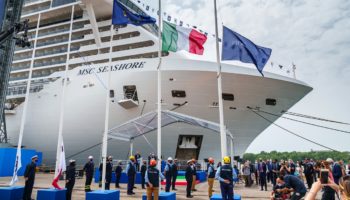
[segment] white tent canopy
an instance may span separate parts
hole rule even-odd
[[[129,142],[138,137],[148,133],[152,131],[157,130],[158,127],[157,122],[157,111],[152,111],[141,116],[128,121],[124,123],[109,130],[108,135],[109,138],[121,140],[125,141],[129,141]],[[191,125],[205,128],[211,130],[215,132],[220,133],[220,124],[216,123],[202,119],[187,115],[181,114],[173,111],[165,110],[161,112],[162,114],[162,127],[164,127],[174,123],[186,123]],[[233,137],[230,131],[226,129],[226,135],[233,139]]]

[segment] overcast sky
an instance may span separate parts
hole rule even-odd
[[[218,0],[218,22],[247,37],[259,45],[272,48],[272,55],[270,59],[274,64],[274,68],[268,63],[265,67],[265,71],[281,74],[285,76],[293,76],[286,72],[291,69],[292,62],[296,64],[296,78],[312,86],[314,90],[293,107],[290,111],[342,121],[350,123],[350,8],[350,1],[344,0]],[[215,32],[214,25],[213,0],[188,0],[184,1],[172,0],[163,0],[163,11],[187,24],[195,25],[211,34]],[[319,150],[323,148],[295,137],[272,125],[268,129],[261,133],[249,147],[247,152],[255,152],[276,150],[281,151],[298,151]],[[323,129],[288,121],[284,119],[280,119],[275,122],[305,137],[335,149],[350,151],[350,134]],[[213,37],[209,37],[206,47],[205,56],[200,57],[215,60],[215,53],[210,50],[215,48]],[[315,121],[319,124],[350,131],[350,125],[339,125]],[[144,3],[157,9],[157,0],[143,0]],[[281,71],[277,66],[278,64],[285,66]]]

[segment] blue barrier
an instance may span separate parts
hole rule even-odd
[[[0,196],[2,200],[21,200],[23,197],[24,187],[22,186],[14,186],[10,187],[0,187]]]
[[[202,171],[197,171],[196,174],[196,179],[200,181],[200,182],[204,182],[207,181],[207,176],[206,172]],[[178,176],[185,176],[185,171],[178,171]]]
[[[206,172],[202,171],[198,171],[196,175],[197,180],[201,181],[199,182],[203,182],[207,181],[207,176]],[[100,179],[100,172],[98,168],[95,169],[94,178],[94,182],[97,183],[98,183]],[[120,183],[127,183],[128,181],[128,177],[124,171],[121,176]],[[136,184],[141,184],[141,174],[139,171],[136,175],[135,185]],[[116,172],[112,172],[112,179],[111,183],[115,183],[116,178],[115,173]],[[178,171],[178,176],[185,176],[185,172],[183,171]]]
[[[124,171],[121,176],[120,183],[127,183],[128,181],[128,177]],[[99,182],[100,173],[98,169],[95,170],[94,178],[94,182],[97,183]],[[136,184],[141,184],[141,174],[139,171],[136,175],[135,185]],[[116,179],[115,172],[112,172],[112,181],[110,182],[115,183]]]
[[[120,191],[118,190],[104,190],[106,191],[98,190],[94,190],[96,191],[88,192],[86,194],[86,200],[119,200],[120,198]]]
[[[212,200],[222,200],[222,195],[220,194],[213,194],[211,198],[209,199]],[[234,194],[233,200],[241,200],[241,196],[236,194]]]
[[[66,189],[59,190],[57,189],[41,189],[37,191],[37,200],[46,200],[50,199],[51,200],[66,200]]]
[[[159,195],[159,200],[176,200],[176,193],[174,192],[160,192]],[[145,194],[142,195],[142,200],[147,200],[147,195]]]
[[[13,175],[14,166],[16,158],[17,149],[15,148],[0,148],[0,177],[11,176]],[[25,169],[26,165],[30,163],[31,161],[31,157],[35,155],[38,155],[39,159],[37,165],[41,165],[42,157],[42,153],[37,151],[33,149],[22,149],[21,152],[21,160],[22,166],[19,170],[18,172],[18,176],[23,176]]]

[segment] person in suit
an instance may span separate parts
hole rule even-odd
[[[223,165],[217,169],[215,176],[216,179],[220,181],[220,187],[222,196],[222,200],[231,200],[233,199],[234,191],[233,192],[234,184],[234,179],[237,178],[237,175],[235,171],[232,167],[231,164],[231,160],[229,156],[225,156],[223,159],[224,165]]]
[[[333,168],[332,170],[334,181],[336,184],[340,184],[339,183],[340,178],[344,175],[343,174],[341,165],[337,162],[333,163],[335,162],[330,158],[328,158],[327,161],[332,164],[333,164]]]
[[[84,166],[83,170],[84,170],[86,175],[85,188],[85,192],[90,192],[91,190],[91,184],[94,172],[94,167],[93,156],[89,156],[88,159],[89,159],[88,161]]]
[[[176,191],[177,189],[176,190],[175,185],[178,173],[178,165],[177,160],[175,157],[172,167],[172,190]]]
[[[261,159],[259,159],[258,167],[257,169],[259,173],[259,180],[261,188],[261,190],[262,192],[264,187],[265,187],[265,191],[267,191],[267,189],[266,174],[267,168],[266,163]]]
[[[147,164],[146,160],[144,160],[142,165],[141,168],[141,183],[142,189],[146,189],[145,186],[145,177],[147,168]]]
[[[193,158],[192,161],[193,165],[192,163],[193,167],[193,171],[194,169],[193,174],[193,175],[192,188],[191,186],[192,191],[198,191],[195,189],[196,183],[196,173],[197,175],[196,170],[196,159]]]
[[[311,160],[307,159],[305,161],[304,168],[304,172],[306,179],[308,187],[308,189],[311,189],[311,187],[314,181],[313,174],[314,176],[314,167],[310,161]]]
[[[275,185],[276,187],[276,179],[278,178],[279,172],[279,168],[278,170],[279,166],[278,161],[277,159],[274,159],[272,163],[271,172],[272,170],[272,177],[271,181],[274,187]]]
[[[272,184],[272,164],[271,160],[267,160],[266,162],[267,168],[267,182],[270,183],[270,180]]]
[[[105,189],[108,190],[110,189],[110,184],[112,180],[113,162],[112,164],[112,160],[113,160],[112,156],[108,156],[106,166],[106,172],[105,185]]]
[[[69,166],[67,166],[66,177],[66,182],[65,187],[67,191],[66,192],[66,200],[71,200],[72,196],[72,191],[75,184],[75,177],[76,167],[75,169],[76,164],[75,160],[70,160],[69,162]]]
[[[140,162],[141,154],[138,152],[134,155],[135,159],[135,164],[137,172],[141,171],[140,170]]]
[[[115,170],[116,179],[115,186],[116,188],[120,188],[120,185],[119,185],[122,172],[122,166],[121,168],[122,163],[123,162],[119,161]]]
[[[164,169],[164,174],[166,178],[166,183],[165,192],[170,192],[170,188],[172,184],[171,185],[172,177],[172,167],[173,161],[172,157],[169,157],[167,160],[167,162]]]
[[[36,155],[31,158],[31,163],[29,163],[26,167],[24,174],[25,184],[23,196],[23,200],[31,200],[31,196],[34,184],[35,178],[36,168],[36,164],[38,161],[38,156]]]
[[[192,189],[190,188],[192,188],[193,176],[194,173],[193,164],[192,160],[188,160],[190,161],[187,161],[187,166],[185,174],[186,182],[187,182],[186,191],[186,197],[189,198],[193,198],[193,196],[191,194]]]

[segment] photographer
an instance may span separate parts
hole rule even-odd
[[[326,185],[324,185],[323,189],[324,191],[322,196],[322,200],[335,200],[335,196],[336,190],[333,189],[333,187]],[[327,162],[328,161],[323,161],[322,164],[322,169],[324,169],[328,170],[328,182],[330,183],[334,183],[334,180],[331,167],[330,166],[331,163]]]
[[[280,193],[284,193],[293,192],[292,196],[291,196],[290,200],[299,200],[303,197],[305,196],[307,190],[303,182],[297,177],[293,175],[288,175],[284,176],[280,176],[277,180],[277,183],[283,185],[284,183],[285,187],[286,188],[281,189],[277,189],[276,192]]]

